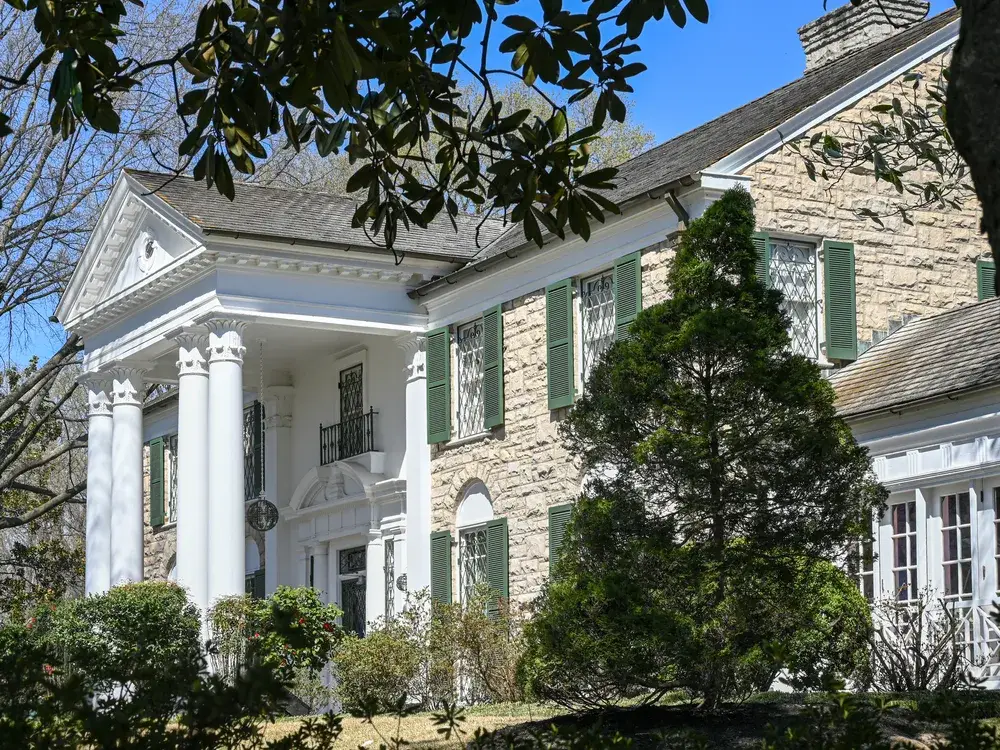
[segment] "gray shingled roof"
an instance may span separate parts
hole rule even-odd
[[[855,362],[832,375],[831,382],[836,392],[837,410],[845,417],[860,416],[868,413],[900,408],[908,404],[990,386],[1000,385],[1000,369],[997,365],[996,352],[1000,337],[1000,297],[908,323],[865,353]]]
[[[362,248],[376,248],[362,229],[352,228],[351,220],[356,204],[352,198],[326,193],[236,183],[235,200],[231,202],[216,190],[190,178],[132,170],[126,170],[141,185],[194,222],[206,233],[228,233],[286,240],[342,244]],[[459,216],[457,233],[445,215],[440,215],[426,230],[415,228],[408,232],[400,230],[396,248],[404,252],[438,257],[465,263],[503,231],[501,221],[488,220],[480,231],[478,247],[476,240],[477,219]]]
[[[811,106],[959,17],[959,10],[953,9],[918,24],[871,47],[858,51],[808,72],[800,78],[718,118],[661,144],[621,164],[616,179],[616,187],[608,196],[619,204],[703,170],[778,126],[799,112]],[[526,244],[520,226],[514,226],[478,255],[476,263]]]

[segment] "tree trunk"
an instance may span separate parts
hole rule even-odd
[[[956,0],[962,11],[959,37],[950,68],[950,80],[947,93],[947,122],[957,150],[967,164],[983,213],[981,227],[990,244],[994,260],[1000,267],[1000,0]]]

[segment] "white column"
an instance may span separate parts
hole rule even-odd
[[[409,336],[399,341],[406,358],[405,374],[406,378],[406,449],[404,463],[406,486],[406,534],[407,538],[405,564],[401,557],[397,557],[397,568],[406,567],[397,571],[397,575],[406,572],[408,593],[430,587],[431,482],[430,448],[427,442],[426,411],[426,344],[424,336]]]
[[[329,595],[328,564],[328,543],[324,542],[314,546],[310,550],[313,557],[313,587],[317,592],[321,601],[326,602],[330,601]]]
[[[177,583],[188,591],[189,599],[200,611],[205,623],[209,602],[208,593],[209,547],[208,483],[209,479],[208,419],[209,377],[203,350],[208,338],[198,333],[183,333],[178,336],[178,416],[177,543]]]
[[[209,419],[208,427],[209,487],[208,517],[210,540],[209,549],[208,586],[210,606],[221,597],[241,595],[245,592],[245,547],[244,465],[242,428],[243,410],[243,386],[242,365],[245,349],[243,345],[244,322],[229,320],[212,320],[207,323],[209,330]]]
[[[104,593],[111,587],[111,575],[112,481],[113,477],[112,460],[113,420],[110,396],[111,380],[91,377],[86,380],[89,407],[87,467],[86,546],[85,590],[87,595]]]
[[[276,385],[265,388],[265,493],[267,498],[281,510],[287,507],[293,490],[291,472],[292,463],[291,444],[292,411],[295,391],[291,385]],[[279,518],[277,525],[265,534],[265,593],[272,594],[279,584],[294,585],[298,578],[294,578],[290,523]],[[290,382],[291,378],[287,375],[282,378]]]
[[[369,625],[385,615],[384,549],[380,529],[370,529],[368,536],[366,559],[366,578],[365,582],[366,594],[366,620]]]
[[[143,425],[142,416],[143,368],[125,366],[112,371],[113,383],[113,427],[111,460],[112,468],[111,585],[143,581],[143,500],[142,471]]]

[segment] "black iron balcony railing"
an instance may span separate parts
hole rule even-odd
[[[320,443],[321,465],[324,465],[375,450],[374,443],[374,417],[377,413],[372,407],[369,411],[358,416],[346,419],[340,423],[327,426],[320,425]]]

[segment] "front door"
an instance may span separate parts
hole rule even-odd
[[[339,380],[340,402],[340,432],[338,448],[338,460],[342,460],[364,452],[363,387],[363,365],[359,363],[340,372]]]
[[[363,580],[355,578],[342,581],[341,586],[341,599],[343,611],[343,626],[345,631],[354,633],[363,637],[365,633],[366,588]]]

